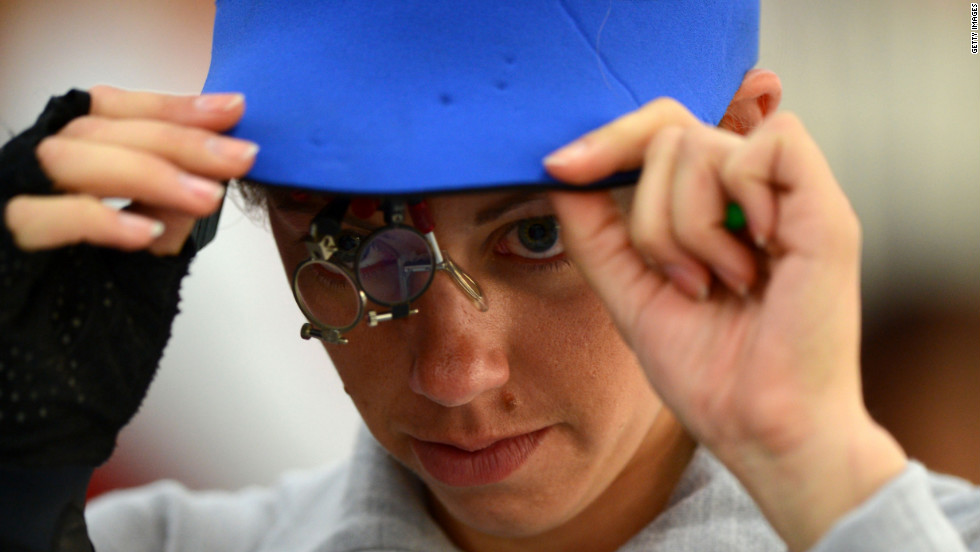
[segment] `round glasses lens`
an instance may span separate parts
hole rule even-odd
[[[387,306],[405,303],[413,300],[423,293],[428,286],[434,274],[435,265],[432,253],[424,237],[410,228],[393,227],[385,229],[374,234],[363,243],[357,261],[357,276],[364,292],[372,301]]]
[[[339,267],[329,262],[313,261],[301,266],[295,276],[295,288],[297,299],[305,309],[305,313],[315,325],[328,329],[339,329],[351,327],[357,323],[362,309],[359,293],[353,279]]]

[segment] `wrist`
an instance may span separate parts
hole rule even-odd
[[[903,450],[891,435],[874,422],[862,405],[850,415],[843,415],[840,409],[834,411],[837,415],[822,418],[819,428],[793,448],[775,452],[759,446],[744,447],[737,460],[728,465],[750,493],[764,514],[792,551],[802,551],[811,547],[845,514],[866,500],[905,468],[907,460]]]

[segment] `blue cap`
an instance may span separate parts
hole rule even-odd
[[[240,91],[246,95],[246,114],[229,134],[257,142],[262,148],[248,177],[261,182],[350,194],[416,194],[556,183],[543,170],[542,158],[558,147],[660,96],[674,97],[705,123],[718,124],[746,72],[756,63],[758,46],[758,0],[524,0],[512,2],[480,0],[218,0],[211,65],[204,91],[209,92]]]

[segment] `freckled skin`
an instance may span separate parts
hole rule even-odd
[[[354,403],[372,433],[391,455],[426,482],[433,515],[455,542],[466,550],[575,549],[614,550],[659,513],[694,446],[653,392],[630,349],[624,344],[599,301],[572,265],[563,264],[552,270],[527,270],[492,251],[499,223],[473,226],[473,214],[498,195],[474,194],[429,199],[441,247],[482,286],[490,307],[486,313],[479,312],[445,274],[437,274],[428,292],[412,305],[421,311],[411,318],[369,328],[363,323],[348,334],[350,344],[326,347]],[[457,488],[440,483],[424,470],[411,448],[411,438],[433,439],[504,438],[546,428],[551,427],[536,450],[523,466],[499,483]],[[307,231],[308,221],[271,210],[270,219],[287,274],[307,255],[297,239]],[[551,208],[544,203],[542,210],[528,216],[547,216]]]

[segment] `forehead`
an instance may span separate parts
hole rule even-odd
[[[509,214],[532,206],[536,209],[551,208],[545,192],[529,190],[521,191],[503,191],[462,193],[428,196],[424,198],[433,217],[443,224],[463,224],[473,226],[485,225]],[[319,192],[277,187],[267,187],[265,193],[269,209],[304,213],[312,217],[335,196]],[[383,198],[373,197],[352,197],[354,207],[349,211],[363,211],[364,205],[376,205]],[[382,224],[384,215],[378,210],[366,220]]]

